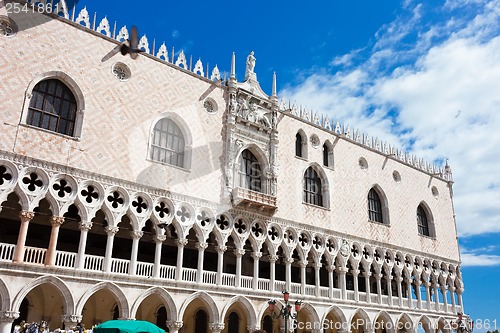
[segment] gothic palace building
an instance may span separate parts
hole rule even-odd
[[[258,83],[253,52],[246,57],[228,56],[229,76],[221,79],[218,67],[210,68],[199,60],[194,64],[183,54],[140,38],[138,46],[143,52],[121,55],[120,46],[135,29],[118,28],[105,18],[89,14],[87,9],[58,7],[58,13],[22,12],[14,16],[7,12],[25,4],[30,11],[34,4],[10,1],[0,5],[0,327],[0,333],[9,333],[17,323],[47,320],[51,328],[71,328],[80,320],[87,328],[113,318],[149,320],[172,333],[244,333],[259,330],[276,333],[285,330],[284,318],[273,316],[267,302],[276,299],[276,315],[284,303],[281,291],[290,291],[290,299],[302,301],[301,309],[287,327],[299,333],[348,333],[449,332],[449,325],[463,309],[463,288],[452,198],[451,167],[434,165],[328,117],[281,101],[276,93],[276,76],[268,96]],[[236,60],[247,63],[244,79],[236,77]]]

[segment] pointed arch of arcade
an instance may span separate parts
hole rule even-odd
[[[178,317],[181,321],[187,308],[192,301],[196,299],[200,300],[208,306],[209,312],[209,322],[213,322],[219,318],[219,314],[218,309],[215,302],[210,295],[203,291],[199,291],[187,297],[181,306],[179,310]]]
[[[227,302],[222,311],[219,318],[219,322],[223,322],[225,321],[225,317],[228,311],[232,305],[236,303],[240,303],[247,313],[249,321],[249,325],[253,327],[255,327],[258,323],[257,318],[256,311],[254,307],[250,301],[244,296],[239,295],[232,298]]]
[[[124,293],[116,284],[109,282],[102,282],[95,285],[86,292],[80,299],[77,304],[76,309],[76,314],[83,314],[83,309],[85,304],[91,296],[95,293],[100,290],[106,290],[111,292],[117,299],[118,306],[121,317],[125,318],[129,318],[129,304],[127,299]]]
[[[70,290],[66,284],[60,279],[52,275],[48,275],[37,278],[33,280],[21,289],[14,299],[12,306],[12,310],[19,311],[20,306],[23,300],[27,295],[30,291],[39,286],[45,284],[49,284],[53,286],[60,291],[63,299],[64,309],[64,314],[73,314],[75,303],[72,295]]]
[[[268,302],[265,302],[259,307],[258,312],[258,317],[259,319],[258,324],[260,328],[260,323],[261,323],[263,319],[266,314],[267,309],[268,311],[269,306]],[[276,306],[278,309],[273,310],[277,313],[279,312],[279,308],[280,310],[284,305],[284,304],[280,299],[276,299]],[[279,320],[280,323],[283,323],[283,319],[281,315],[277,320]]]
[[[379,318],[384,320],[385,324],[386,322],[385,331],[388,333],[394,333],[396,332],[394,323],[392,317],[385,311],[381,311],[374,317],[373,324],[375,326]]]
[[[451,331],[451,326],[449,321],[442,317],[439,317],[437,321],[437,328],[436,332],[441,331],[445,333],[450,333]]]
[[[309,315],[311,320],[311,322],[318,323],[320,323],[320,318],[316,310],[311,304],[307,303],[303,303],[301,307],[300,312],[303,313],[303,311],[308,313],[305,315]]]
[[[9,290],[8,290],[7,286],[1,278],[0,279],[0,312],[5,312],[10,310],[10,302],[11,302]]]
[[[364,327],[366,328],[370,328],[372,327],[372,323],[369,317],[369,316],[365,310],[358,308],[352,315],[350,318],[348,324],[350,325],[347,327],[351,327],[351,324],[356,315],[358,315],[363,319],[365,324]]]
[[[138,297],[132,306],[130,312],[130,317],[135,318],[138,309],[142,302],[149,296],[154,294],[159,296],[163,302],[166,306],[167,314],[167,318],[171,318],[175,320],[177,317],[177,307],[173,299],[169,293],[164,288],[158,287],[153,287],[148,289]]]
[[[415,332],[416,324],[412,319],[407,313],[402,313],[398,318],[395,323],[395,329],[396,333],[402,331],[399,329],[404,328],[406,332]],[[407,327],[405,326],[405,322],[409,322],[411,326],[412,327]],[[404,326],[400,326],[401,325],[402,325]]]
[[[347,324],[347,320],[345,315],[341,309],[338,306],[334,305],[333,305],[328,308],[323,317],[321,322],[325,322],[326,321],[329,314],[333,314],[340,320],[342,325],[341,327],[348,327]]]
[[[433,328],[432,322],[429,317],[425,316],[427,315],[422,315],[419,319],[417,325],[420,324],[426,333],[431,333],[432,331],[432,326]]]

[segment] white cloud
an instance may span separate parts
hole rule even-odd
[[[462,247],[461,253],[462,265],[463,267],[468,266],[496,266],[500,265],[500,256],[488,253],[492,251],[496,248],[491,246],[489,247],[481,248],[472,250],[466,249]]]
[[[330,114],[336,119],[395,144],[410,147],[413,153],[430,161],[449,159],[454,173],[454,197],[459,234],[463,236],[493,232],[500,232],[500,188],[499,184],[500,156],[500,26],[500,1],[454,1],[448,0],[442,11],[451,10],[449,17],[439,22],[434,22],[418,33],[412,47],[401,44],[402,40],[419,29],[425,14],[420,6],[408,8],[409,14],[405,20],[401,17],[379,30],[377,38],[370,57],[355,67],[332,74],[320,73],[308,76],[300,86],[286,88],[283,94],[312,108]],[[498,256],[465,253],[463,259],[482,264],[497,262]],[[336,57],[338,64],[354,58],[350,55]],[[471,16],[467,11],[467,5],[474,6],[477,14]],[[389,74],[383,69],[398,63]]]

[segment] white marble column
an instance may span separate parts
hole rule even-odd
[[[335,265],[329,265],[327,266],[328,276],[329,294],[329,298],[332,299],[333,299],[334,280],[334,277]]]
[[[353,276],[354,294],[354,299],[357,303],[359,300],[359,295],[358,276],[360,272],[358,269],[352,269],[351,272]]]
[[[182,280],[183,270],[183,261],[184,247],[188,244],[188,240],[185,238],[181,238],[176,240],[176,244],[178,248],[177,256],[176,273],[176,281],[178,281]]]
[[[220,245],[216,247],[216,250],[218,254],[217,273],[216,284],[221,286],[222,282],[223,270],[223,266],[224,254],[227,249],[227,246],[223,245]]]
[[[204,269],[203,271],[204,259],[204,252],[208,246],[208,243],[204,242],[198,242],[197,244],[196,242],[196,247],[198,250],[198,254],[197,273],[197,283],[199,284],[203,282],[203,275]]]
[[[262,252],[254,252],[250,255],[253,259],[253,283],[252,287],[255,291],[256,290],[258,289],[259,271],[259,261],[262,256]]]
[[[438,288],[438,284],[434,282],[433,281],[432,286],[434,292],[435,306],[435,310],[438,311],[439,311],[439,305]]]
[[[341,267],[337,269],[339,276],[339,282],[341,289],[341,298],[344,300],[348,299],[347,298],[346,279],[346,274],[348,271],[349,270],[345,267]]]
[[[92,227],[92,222],[81,222],[79,223],[80,235],[79,244],[77,256],[75,263],[75,268],[78,269],[84,269],[85,259],[85,253],[88,233],[89,231]]]
[[[420,309],[422,308],[421,293],[420,289],[421,287],[421,281],[420,279],[416,279],[415,281],[415,285],[417,301],[417,305],[418,309]]]
[[[233,252],[236,258],[236,268],[235,287],[238,288],[239,288],[241,284],[241,274],[242,258],[243,254],[244,256],[245,250],[243,249],[235,249]]]
[[[52,266],[55,264],[56,254],[56,250],[58,238],[59,229],[60,227],[64,222],[64,217],[58,216],[52,216],[50,219],[51,227],[52,225],[50,238],[46,256],[45,261],[45,265],[48,266]]]
[[[402,284],[403,278],[399,275],[397,275],[396,278],[397,287],[398,299],[399,307],[402,307]]]
[[[119,230],[119,228],[114,226],[108,226],[104,228],[107,235],[107,239],[105,255],[104,262],[104,272],[108,273],[111,271],[112,257],[113,245],[114,241],[114,237]]]
[[[457,291],[457,302],[461,309],[460,312],[465,313],[465,311],[463,305],[462,295],[464,291],[464,288],[460,287],[462,288],[457,288],[456,293]]]
[[[283,261],[285,261],[286,267],[286,290],[290,291],[291,289],[291,264],[293,263],[294,259],[292,258],[287,258]]]
[[[412,290],[411,286],[412,280],[410,277],[407,277],[405,280],[406,285],[407,289],[407,296],[408,308],[412,308]]]
[[[143,236],[143,232],[141,231],[133,231],[129,233],[132,239],[132,245],[131,258],[129,268],[129,275],[136,275],[137,267],[137,257],[139,241],[142,236]]]
[[[13,262],[24,262],[25,245],[29,223],[34,217],[34,212],[25,211],[21,211],[19,216],[21,223],[16,246],[15,251],[13,257]]]
[[[166,239],[166,235],[159,235],[157,234],[154,239],[155,243],[155,253],[154,262],[153,277],[156,278],[160,278],[161,266],[161,256],[163,243]]]
[[[378,300],[378,304],[382,304],[382,294],[381,281],[383,277],[383,274],[379,273],[375,273],[374,275],[376,280],[377,290]]]
[[[299,260],[300,272],[301,290],[301,295],[306,295],[305,289],[306,281],[306,269],[308,262],[307,260],[301,260],[300,262]]]
[[[426,292],[426,309],[430,310],[431,306],[431,302],[430,287],[430,283],[427,281],[425,281],[424,284]]]
[[[446,312],[448,311],[447,302],[448,304],[447,298],[447,294],[446,296],[447,291],[446,286],[444,283],[440,288],[443,299],[444,309],[445,313]]]
[[[391,306],[393,305],[393,301],[392,296],[393,298],[392,291],[392,281],[393,277],[390,273],[389,275],[387,275],[386,279],[388,294],[388,302],[389,306]]]
[[[455,295],[455,289],[453,283],[449,286],[450,297],[452,308],[452,312],[455,313],[456,313]]]
[[[320,295],[320,268],[322,267],[322,263],[321,262],[317,262],[314,267],[315,269],[315,293],[316,297],[319,297]]]
[[[280,258],[276,255],[270,255],[269,254],[268,259],[270,263],[270,290],[272,293],[275,289],[275,267],[276,261]]]
[[[370,281],[371,273],[364,270],[363,275],[365,279],[366,300],[366,301],[369,305],[371,302],[371,290]]]

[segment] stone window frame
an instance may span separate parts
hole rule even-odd
[[[191,170],[192,150],[192,136],[189,127],[185,121],[180,116],[175,113],[171,112],[166,112],[155,118],[151,125],[149,133],[149,140],[147,154],[147,159],[150,161],[166,165],[186,171]],[[184,143],[183,158],[183,162],[181,166],[167,162],[157,160],[152,157],[155,128],[158,123],[165,119],[167,119],[173,122],[179,129],[183,137]]]
[[[34,78],[29,84],[26,90],[24,99],[23,110],[21,116],[21,124],[31,128],[43,131],[48,133],[78,140],[80,140],[82,134],[83,120],[85,112],[85,102],[83,94],[77,83],[66,73],[59,71],[50,71],[41,74]],[[72,93],[76,101],[76,108],[74,126],[72,135],[68,135],[33,125],[27,124],[28,117],[32,96],[33,98],[33,90],[37,84],[45,80],[49,80],[51,79],[56,79],[62,82]]]

